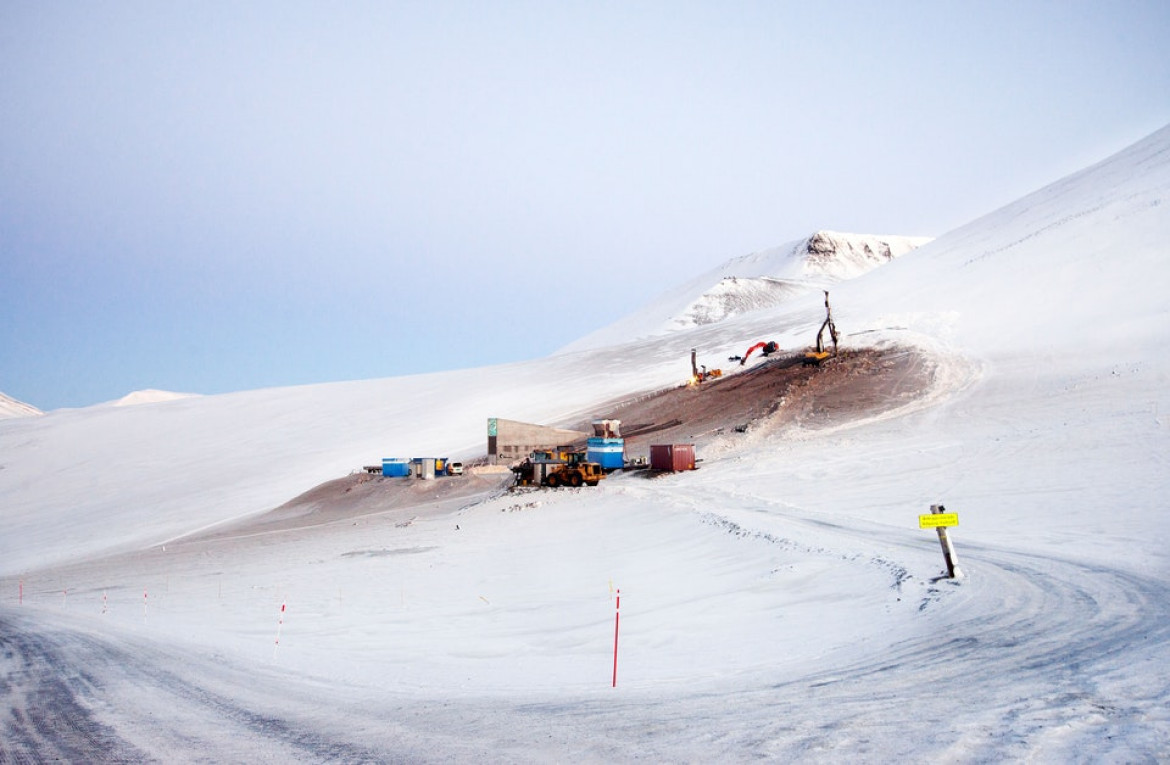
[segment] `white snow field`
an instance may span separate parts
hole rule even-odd
[[[642,761],[963,762],[993,760],[1151,762],[1170,760],[1170,513],[1170,127],[1125,151],[830,289],[843,347],[909,348],[928,357],[933,382],[892,410],[826,425],[814,419],[707,438],[699,470],[649,480],[619,472],[594,488],[501,494],[351,517],[309,529],[257,531],[196,543],[181,538],[268,511],[306,490],[388,456],[474,457],[485,452],[487,417],[560,424],[605,414],[603,403],[680,383],[689,373],[689,348],[719,361],[765,338],[792,350],[811,344],[824,314],[820,292],[668,331],[656,324],[639,340],[590,346],[527,363],[439,374],[66,410],[0,421],[0,691],[4,696],[0,760],[581,762]],[[947,580],[937,536],[916,520],[938,502],[960,517],[951,533],[964,577]],[[675,294],[643,310],[667,320]]]

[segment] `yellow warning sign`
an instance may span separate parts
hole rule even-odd
[[[919,516],[919,523],[921,529],[956,526],[959,525],[958,517],[957,513],[939,513],[937,514],[924,514]]]

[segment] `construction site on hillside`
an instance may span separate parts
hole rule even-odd
[[[595,417],[545,425],[489,416],[485,452],[456,462],[443,457],[389,457],[317,487],[264,514],[199,535],[217,537],[262,531],[305,529],[326,524],[377,518],[378,522],[408,525],[421,516],[453,511],[506,491],[590,490],[609,481],[665,476],[701,468],[704,452],[748,454],[760,438],[781,435],[789,429],[815,431],[882,414],[919,399],[934,383],[937,362],[914,347],[842,348],[826,292],[825,316],[812,346],[785,351],[775,341],[752,339],[742,355],[729,357],[733,372],[700,365],[698,349],[690,350],[690,376],[681,384],[594,405]]]
[[[911,351],[860,349],[842,351],[828,292],[824,291],[824,317],[811,347],[786,351],[774,340],[756,340],[740,355],[729,357],[733,372],[700,364],[698,349],[690,349],[690,375],[685,384],[598,406],[602,415],[587,421],[546,425],[495,417],[487,418],[487,455],[469,460],[467,470],[473,473],[511,473],[513,487],[593,487],[615,472],[669,473],[696,469],[702,461],[696,452],[714,438],[726,438],[763,427],[776,428],[781,421],[815,427],[818,420],[871,409],[899,399],[905,385],[917,390],[925,371]],[[443,458],[383,458],[380,475],[387,478],[408,477],[431,479],[451,474],[442,466],[453,464]],[[378,466],[369,466],[367,472],[378,475]]]

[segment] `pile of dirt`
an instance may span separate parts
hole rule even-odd
[[[933,379],[933,364],[917,350],[901,348],[845,350],[817,366],[805,366],[803,354],[776,355],[741,371],[699,384],[686,385],[599,407],[597,416],[621,420],[621,430],[626,442],[627,456],[648,454],[650,444],[691,443],[702,445],[714,438],[764,427],[779,428],[789,424],[812,429],[829,427],[859,418],[873,416],[900,406],[927,390]],[[589,420],[561,425],[573,429],[590,429]]]

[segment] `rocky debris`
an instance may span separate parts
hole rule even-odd
[[[680,386],[627,402],[618,402],[598,408],[598,415],[622,420],[627,456],[648,452],[651,443],[695,443],[700,446],[717,438],[764,428],[771,430],[789,426],[817,429],[876,415],[896,408],[924,392],[932,381],[932,364],[917,350],[893,348],[881,349],[846,349],[819,367],[803,366],[803,354],[781,353],[746,370],[698,385]]]

